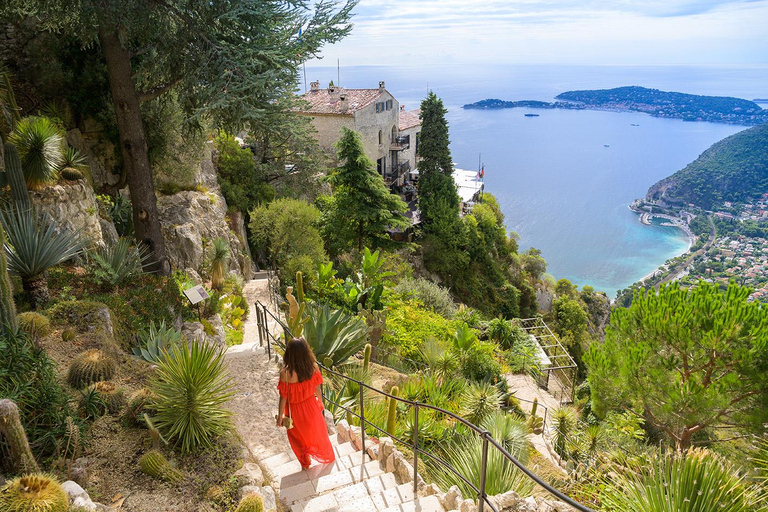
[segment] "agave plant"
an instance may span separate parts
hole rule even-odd
[[[75,257],[83,250],[84,241],[78,234],[68,231],[62,230],[56,221],[45,213],[41,213],[34,209],[21,210],[14,208],[5,208],[0,216],[7,235],[5,249],[8,259],[8,270],[17,274],[21,277],[23,288],[34,308],[44,305],[50,299],[45,272],[49,268]]]
[[[150,324],[149,330],[142,330],[139,334],[141,345],[133,347],[132,351],[134,356],[151,363],[155,363],[159,362],[163,355],[169,352],[171,347],[180,345],[182,334],[171,326],[166,326],[164,319],[157,327],[153,321]]]
[[[462,416],[472,423],[476,425],[480,424],[493,413],[501,409],[502,401],[502,396],[498,389],[493,385],[489,383],[474,383],[465,388],[461,397],[461,410]]]
[[[155,396],[153,405],[156,411],[154,418],[155,425],[180,447],[183,452],[189,452],[199,448],[210,447],[215,438],[231,430],[231,412],[224,406],[233,395],[231,382],[226,374],[226,368],[224,362],[224,353],[214,346],[195,340],[190,347],[175,345],[170,346],[169,356],[159,359],[155,377],[148,388]]]
[[[62,147],[63,139],[56,124],[46,117],[29,117],[19,120],[8,140],[17,147],[21,159],[23,172],[28,188],[32,190],[37,190],[48,184],[56,181],[58,177],[58,170],[62,163],[63,159]]]
[[[113,287],[120,286],[141,273],[144,265],[150,257],[149,251],[143,246],[132,246],[129,239],[121,238],[113,247],[102,247],[89,254],[94,267],[93,274],[97,284]]]
[[[334,366],[345,362],[348,358],[362,350],[368,340],[368,329],[366,323],[361,317],[349,315],[340,310],[332,310],[328,304],[321,306],[311,306],[307,308],[308,317],[304,329],[304,336],[319,361],[323,361],[327,358],[332,359]]]
[[[220,290],[224,282],[226,276],[230,254],[229,247],[226,241],[222,238],[218,238],[213,241],[213,253],[211,259],[211,287],[216,290]]]
[[[707,450],[694,449],[682,454],[654,453],[650,461],[630,460],[628,466],[610,472],[611,478],[603,478],[604,487],[599,496],[603,510],[611,512],[707,512],[715,510],[719,512],[741,512],[749,510],[762,510],[759,497],[738,473],[735,467]]]

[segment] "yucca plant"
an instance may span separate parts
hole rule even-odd
[[[223,406],[233,395],[232,384],[227,375],[224,363],[224,353],[214,346],[194,340],[189,347],[177,345],[171,346],[167,356],[159,359],[156,374],[149,387],[155,397],[153,405],[156,411],[154,418],[155,424],[169,439],[174,440],[184,453],[203,447],[209,447],[212,443],[213,439],[228,432],[231,427],[231,412]]]
[[[603,477],[604,487],[598,496],[604,510],[611,512],[709,512],[715,510],[719,512],[743,512],[749,510],[762,510],[759,496],[746,483],[734,466],[704,449],[693,449],[683,454],[654,453],[651,460],[629,460],[628,467],[618,468],[610,472],[611,478]]]
[[[322,361],[326,358],[332,359],[334,365],[338,365],[344,362],[350,357],[362,350],[368,339],[368,328],[362,317],[350,315],[340,310],[332,310],[327,303],[322,306],[311,306],[307,308],[308,319],[304,327],[304,336],[318,360]]]
[[[9,137],[9,141],[15,145],[18,150],[26,183],[30,190],[40,189],[58,179],[58,172],[63,160],[63,138],[56,124],[46,117],[26,117],[17,123],[14,130]]]
[[[61,229],[57,222],[45,213],[40,213],[35,209],[21,210],[6,206],[0,216],[7,235],[5,249],[8,260],[8,269],[21,277],[23,289],[27,293],[34,308],[44,305],[50,298],[45,273],[47,269],[77,256],[82,250],[84,246],[83,240],[75,233]]]
[[[461,415],[473,424],[478,425],[480,424],[493,413],[500,410],[502,403],[502,396],[498,389],[493,385],[489,383],[472,383],[464,389],[460,399],[461,409]]]
[[[559,407],[552,412],[551,419],[555,431],[553,437],[554,450],[562,457],[567,457],[569,449],[575,448],[571,439],[574,435],[577,425],[578,418],[574,410],[568,407]]]
[[[230,255],[229,247],[226,241],[222,238],[218,238],[213,241],[212,247],[211,268],[211,287],[216,290],[220,290],[224,282],[227,272]]]
[[[128,238],[121,238],[113,247],[101,247],[89,253],[93,268],[93,276],[97,284],[113,288],[124,284],[134,277],[140,274],[144,265],[150,257],[150,253],[145,246],[133,246]]]
[[[143,330],[139,332],[140,345],[132,349],[133,355],[150,363],[157,363],[165,353],[168,353],[171,347],[181,344],[182,333],[171,326],[166,326],[165,322],[163,319],[157,327],[152,321],[148,330]]]

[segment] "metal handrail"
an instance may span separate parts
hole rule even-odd
[[[380,395],[407,405],[414,409],[414,438],[411,445],[386,433],[390,437],[409,447],[414,452],[414,494],[416,494],[418,485],[418,460],[420,454],[438,462],[442,466],[460,478],[477,492],[477,500],[478,512],[483,512],[485,504],[495,512],[499,512],[485,491],[488,450],[489,446],[495,447],[499,453],[547,492],[581,512],[594,512],[590,508],[576,501],[554,488],[531,471],[511,454],[485,430],[475,425],[464,418],[439,407],[395,396],[326,367],[318,362],[319,367],[326,373],[335,375],[346,381],[355,383],[360,389],[360,412],[356,413],[336,401],[331,403],[360,419],[362,452],[365,453],[365,429],[367,424],[382,432],[384,431],[364,418],[364,390],[370,390]],[[482,462],[480,487],[476,486],[449,464],[438,457],[419,448],[418,431],[418,409],[428,409],[444,415],[474,432],[482,439]],[[257,317],[259,321],[260,341],[266,341],[268,356],[271,360],[271,350],[270,346],[273,342],[284,350],[285,344],[266,329],[267,315],[271,316],[282,328],[286,337],[291,337],[289,327],[258,300],[254,305],[257,311],[261,311]]]

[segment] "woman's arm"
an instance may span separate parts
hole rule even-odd
[[[278,405],[278,412],[276,420],[276,426],[282,426],[282,422],[284,415],[286,404],[286,399],[280,395]],[[285,374],[285,370],[281,369],[279,377],[279,381],[286,381]]]

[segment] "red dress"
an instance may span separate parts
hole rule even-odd
[[[328,435],[326,425],[322,413],[323,406],[317,400],[314,393],[315,387],[322,384],[323,380],[320,372],[316,371],[310,379],[302,382],[292,383],[279,381],[277,388],[281,397],[286,398],[288,402],[285,408],[285,415],[293,418],[294,428],[287,430],[289,442],[297,458],[303,467],[310,466],[310,456],[322,463],[329,463],[335,461],[335,454]]]

